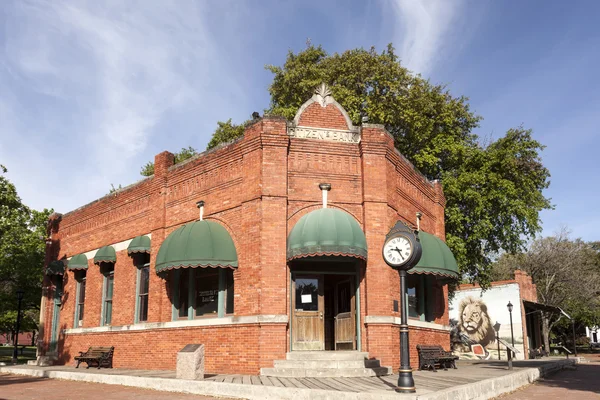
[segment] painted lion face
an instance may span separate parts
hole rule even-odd
[[[482,310],[480,304],[474,304],[472,303],[465,306],[462,313],[462,323],[463,329],[467,332],[471,334],[477,332],[481,326],[483,319]]]

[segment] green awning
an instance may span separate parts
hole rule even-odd
[[[146,236],[140,236],[133,238],[127,249],[129,254],[136,253],[150,253],[151,247],[151,241],[150,237]]]
[[[97,252],[94,258],[94,264],[98,264],[102,262],[107,263],[115,263],[116,261],[116,254],[115,249],[111,246],[102,246]]]
[[[419,230],[419,237],[422,247],[422,254],[421,258],[415,267],[408,271],[411,274],[425,274],[436,275],[455,279],[459,278],[458,266],[454,257],[448,246],[439,238],[431,234]]]
[[[49,263],[46,269],[46,275],[63,275],[64,273],[65,265],[62,260],[57,260]]]
[[[88,267],[88,260],[85,254],[80,254],[73,256],[68,262],[68,266],[67,266],[69,270],[86,270]]]
[[[182,268],[209,267],[238,268],[237,254],[233,240],[225,228],[217,222],[203,220],[192,222],[177,229],[168,236],[161,245],[157,255],[156,264],[156,272],[160,273],[166,270]]]
[[[299,258],[317,256],[347,256],[363,259],[367,259],[367,245],[365,235],[358,222],[349,214],[338,209],[330,208],[321,208],[304,215],[294,226],[288,237],[287,244],[287,260]]]

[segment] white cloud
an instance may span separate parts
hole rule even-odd
[[[456,29],[465,4],[463,0],[391,0],[390,3],[394,20],[394,43],[399,46],[398,50],[403,64],[411,71],[427,76],[435,68],[441,57],[448,50],[447,46],[453,38],[452,32]]]
[[[111,182],[129,183],[139,178],[140,156],[155,139],[164,140],[173,133],[163,128],[159,133],[156,128],[172,113],[192,114],[195,110],[225,108],[230,97],[214,98],[219,90],[235,94],[240,102],[245,96],[234,78],[223,79],[229,67],[222,57],[218,41],[228,39],[226,33],[209,30],[209,13],[217,10],[208,4],[188,1],[57,1],[31,0],[7,4],[0,16],[0,24],[5,25],[3,43],[5,60],[0,62],[0,88],[4,94],[0,110],[5,115],[11,114],[11,124],[0,123],[0,157],[7,166],[24,200],[33,199],[27,203],[39,209],[41,203],[66,211],[107,193]],[[39,175],[32,174],[33,164],[48,165],[48,148],[54,149],[51,159],[52,166]],[[62,193],[77,193],[72,197],[52,197],[57,188]],[[39,201],[35,195],[42,189],[50,197]],[[43,157],[24,164],[23,157]],[[218,7],[229,7],[221,2]]]

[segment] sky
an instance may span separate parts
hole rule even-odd
[[[404,66],[437,84],[445,84],[454,96],[469,96],[471,108],[484,118],[475,134],[494,139],[503,136],[507,129],[521,125],[533,129],[534,138],[546,146],[541,157],[552,175],[550,187],[545,192],[556,208],[542,212],[543,235],[551,235],[566,225],[575,237],[600,241],[599,178],[600,66],[600,1],[440,0],[292,1],[94,0],[3,0],[0,9],[0,163],[8,168],[7,178],[14,183],[24,203],[36,209],[53,208],[62,214],[107,194],[112,186],[128,185],[141,179],[139,171],[154,155],[166,150],[174,152],[189,146],[204,150],[219,120],[245,121],[253,111],[261,112],[269,106],[268,87],[273,76],[263,67],[268,64],[283,65],[287,52],[304,50],[308,40],[332,53],[360,47],[383,49],[392,42]]]

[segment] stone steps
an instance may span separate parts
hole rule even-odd
[[[348,351],[307,351],[303,352],[291,352],[286,354],[286,360],[274,360],[274,368],[261,368],[261,376],[302,378],[303,377],[363,377],[388,375],[392,373],[391,367],[382,367],[379,360],[373,359],[368,359],[368,353],[364,352]]]

